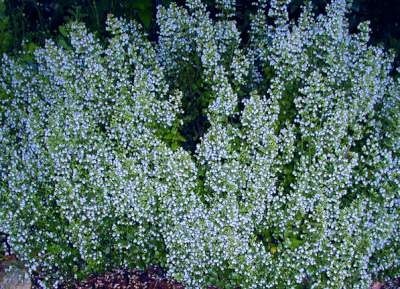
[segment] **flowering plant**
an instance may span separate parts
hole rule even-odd
[[[201,0],[188,0],[185,8],[173,4],[158,9],[159,38],[156,43],[149,42],[138,24],[110,17],[107,23],[110,38],[104,45],[80,23],[69,25],[69,45],[60,46],[52,41],[35,51],[33,60],[3,56],[0,80],[0,203],[0,231],[8,233],[13,250],[41,280],[42,287],[51,287],[114,267],[143,267],[156,263],[168,269],[168,274],[193,289],[212,284],[229,288],[368,288],[373,279],[399,274],[400,216],[399,174],[400,170],[399,81],[392,75],[392,56],[377,47],[368,46],[369,23],[361,23],[357,34],[348,34],[346,0],[335,0],[326,8],[326,15],[314,17],[311,6],[305,6],[297,22],[289,22],[287,11],[288,0],[271,0],[269,10],[266,1],[258,0],[251,24],[248,43],[243,41],[234,19],[235,1],[216,0],[218,14],[212,19]],[[193,97],[206,118],[206,130],[193,151],[183,148],[181,130],[187,123],[184,113]]]

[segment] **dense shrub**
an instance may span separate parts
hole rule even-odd
[[[234,20],[234,1],[217,1],[217,20],[211,20],[200,0],[190,0],[184,8],[173,4],[158,11],[159,37],[157,43],[150,43],[137,24],[110,17],[108,21],[109,43],[103,44],[80,23],[70,25],[69,45],[61,48],[51,41],[34,53],[34,57],[3,58],[1,69],[0,192],[0,230],[9,234],[13,250],[42,281],[42,285],[49,287],[114,267],[144,267],[154,263],[166,267],[171,275],[192,289],[211,284],[230,288],[367,288],[372,280],[399,274],[400,215],[399,174],[399,98],[400,86],[391,64],[393,56],[376,47],[368,46],[368,23],[361,23],[357,34],[349,35],[345,0],[336,0],[316,19],[307,5],[297,23],[288,23],[287,0],[273,0],[267,13],[265,1],[259,1],[252,21],[249,46],[244,46]],[[184,112],[193,96],[206,115],[206,129],[194,152],[182,148],[181,128],[189,121]]]

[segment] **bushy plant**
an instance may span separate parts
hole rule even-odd
[[[323,15],[313,16],[311,6],[306,6],[297,22],[288,23],[287,0],[271,0],[269,10],[266,1],[258,1],[252,21],[249,43],[243,43],[234,18],[236,1],[215,1],[220,12],[213,20],[200,0],[188,0],[185,8],[173,4],[158,9],[159,36],[157,43],[150,43],[137,24],[110,17],[107,24],[110,35],[108,44],[101,43],[79,23],[70,24],[69,47],[60,47],[51,41],[35,51],[34,60],[3,58],[1,69],[0,190],[0,230],[9,234],[13,250],[42,281],[42,286],[52,287],[114,267],[143,267],[156,263],[168,269],[168,274],[194,289],[212,284],[227,288],[367,288],[373,280],[398,275],[400,262],[399,125],[399,81],[393,76],[392,55],[368,45],[369,23],[361,23],[357,34],[349,34],[346,18],[346,0],[334,0]],[[180,129],[185,125],[184,110],[191,97],[199,97],[208,125],[194,152],[183,149]],[[197,93],[193,95],[187,72],[191,70]]]

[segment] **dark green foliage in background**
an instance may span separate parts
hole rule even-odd
[[[105,21],[108,14],[138,20],[148,32],[155,28],[155,1],[129,0],[52,0],[41,0],[37,1],[27,0],[6,0],[2,7],[0,3],[0,31],[2,35],[7,35],[7,41],[1,36],[0,48],[0,52],[14,52],[22,48],[22,41],[31,42],[42,45],[47,38],[53,38],[58,36],[61,27],[71,21],[77,21],[84,22],[90,30],[96,32],[98,37],[102,38],[106,35],[105,26]]]
[[[105,36],[105,20],[108,13],[139,21],[149,33],[150,38],[155,38],[157,33],[155,22],[156,5],[167,5],[174,0],[36,0],[5,0],[4,3],[0,2],[0,52],[9,52],[21,49],[22,40],[42,44],[46,38],[54,37],[59,34],[59,26],[64,25],[72,20],[84,22],[91,31],[96,31],[100,37]],[[383,44],[398,51],[400,50],[400,6],[398,0],[354,0],[350,15],[350,23],[354,30],[360,21],[371,20],[372,36],[373,42]],[[248,16],[252,9],[251,1],[237,0],[237,21],[244,32],[248,24]],[[292,18],[296,18],[300,12],[300,7],[309,0],[293,0],[289,11]],[[311,0],[315,8],[315,13],[322,13],[329,0]],[[209,7],[215,7],[215,0],[208,0]],[[176,0],[178,4],[183,5],[185,0]],[[212,15],[216,11],[210,11]]]
[[[5,6],[3,2],[0,2],[0,48],[0,52],[2,52],[10,50],[13,44],[11,31],[10,26],[9,18],[10,17],[5,14]]]

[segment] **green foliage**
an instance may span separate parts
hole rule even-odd
[[[236,1],[218,0],[211,9],[209,1],[188,0],[183,7],[173,3],[157,12],[158,38],[149,40],[144,31],[152,24],[144,16],[139,23],[108,15],[105,33],[92,33],[80,22],[58,26],[59,37],[38,48],[33,41],[26,42],[24,51],[14,57],[4,56],[1,63],[0,86],[0,230],[9,234],[14,251],[33,275],[38,275],[43,287],[56,287],[114,267],[145,267],[158,263],[168,269],[168,275],[182,281],[189,289],[217,285],[223,288],[367,288],[373,279],[393,276],[399,271],[400,201],[399,189],[400,165],[400,81],[392,73],[393,57],[380,48],[370,45],[368,23],[362,23],[357,33],[349,33],[346,0],[335,0],[316,18],[310,5],[303,8],[297,22],[290,22],[290,0],[272,0],[267,10],[265,1],[258,1],[254,7],[250,28],[245,37],[235,19]],[[76,8],[73,18],[96,19],[90,28],[99,27],[106,2],[89,3],[91,14]],[[146,14],[150,8],[141,1],[132,1],[132,6]]]
[[[142,1],[138,0],[111,1],[107,0],[89,0],[79,1],[75,0],[37,1],[14,1],[6,0],[0,4],[0,22],[1,42],[2,52],[15,52],[20,50],[23,42],[32,42],[38,45],[43,45],[46,39],[50,37],[59,38],[59,33],[63,34],[62,30],[69,22],[74,21],[84,22],[91,31],[96,31],[99,37],[103,39],[107,36],[104,24],[108,14],[137,20],[149,32],[153,29],[155,8],[151,0]]]
[[[0,4],[0,36],[1,34],[0,41],[0,54],[9,51],[9,50],[13,44],[12,41],[12,35],[10,29],[9,17],[5,14],[5,5],[3,1],[1,1]]]

